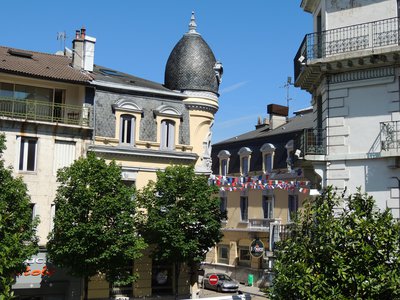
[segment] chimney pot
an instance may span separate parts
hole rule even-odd
[[[80,37],[80,32],[81,31],[77,30],[76,31],[75,39],[79,39]]]
[[[82,27],[81,30],[81,38],[84,39],[85,39],[86,31],[85,27]]]

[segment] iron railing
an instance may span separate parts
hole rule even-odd
[[[275,221],[275,219],[272,219],[260,218],[258,219],[249,219],[249,228],[260,228],[269,229],[270,223]]]
[[[400,121],[391,121],[387,122],[381,122],[380,125],[380,137],[381,151],[387,151],[394,150],[399,151],[400,149]]]
[[[294,59],[294,76],[296,81],[299,76],[303,67],[308,61],[319,58],[323,58],[343,53],[360,50],[372,49],[377,47],[381,47],[399,44],[399,18],[393,18],[381,20],[338,28],[325,31],[306,34],[298,51]]]
[[[0,97],[0,116],[28,120],[49,122],[85,126],[90,126],[91,112],[91,108],[89,107],[61,104],[49,102],[32,100],[24,100],[4,97]]]
[[[304,129],[302,134],[297,138],[296,143],[296,148],[301,150],[302,155],[326,155],[326,131],[323,129]]]

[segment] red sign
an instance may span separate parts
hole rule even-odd
[[[212,285],[216,285],[218,282],[218,276],[214,274],[212,274],[209,278],[209,283]]]

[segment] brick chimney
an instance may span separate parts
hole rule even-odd
[[[76,30],[75,37],[73,41],[73,45],[72,66],[76,69],[88,71],[93,71],[94,59],[94,52],[95,48],[96,38],[91,37],[86,35],[86,30],[83,26],[80,30]]]
[[[287,122],[288,112],[288,107],[275,104],[269,104],[267,107],[267,111],[270,117],[269,118],[269,125],[271,130],[275,129],[280,126],[285,124]]]

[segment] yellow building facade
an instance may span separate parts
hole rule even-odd
[[[218,90],[223,71],[222,66],[215,58],[210,48],[196,29],[194,14],[192,14],[188,30],[178,42],[172,51],[166,64],[164,84],[156,83],[94,64],[93,73],[95,79],[92,83],[96,90],[93,103],[94,117],[94,142],[88,149],[109,161],[114,160],[122,167],[122,181],[139,189],[147,185],[150,180],[156,181],[156,172],[172,165],[194,165],[196,174],[211,175],[211,130],[218,107]],[[179,279],[175,278],[173,265],[155,263],[151,258],[147,249],[142,258],[133,262],[133,271],[139,275],[138,280],[131,286],[111,288],[111,296],[122,295],[129,297],[153,297],[163,295],[172,295],[176,293],[190,296],[189,273],[183,269]],[[89,299],[107,299],[110,295],[110,287],[100,276],[89,281]],[[179,290],[175,291],[175,280],[179,280]]]
[[[312,109],[306,109],[295,113],[295,117],[287,118],[287,107],[276,105],[268,105],[268,112],[270,116],[268,121],[257,125],[255,130],[213,145],[212,151],[213,167],[212,181],[219,187],[219,197],[221,201],[221,210],[226,212],[226,219],[222,225],[223,238],[207,255],[203,265],[206,272],[211,273],[221,272],[226,273],[236,280],[244,284],[263,286],[270,284],[272,277],[272,269],[274,258],[274,243],[284,237],[297,210],[301,208],[305,200],[309,195],[315,180],[308,170],[301,166],[297,142],[297,136],[306,128],[312,126]],[[263,247],[259,247],[255,253],[254,245],[262,243]]]

